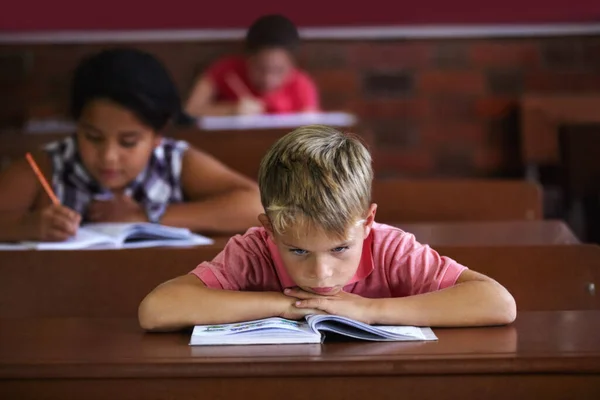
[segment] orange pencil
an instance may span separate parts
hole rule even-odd
[[[60,201],[58,199],[50,186],[33,158],[30,153],[26,153],[26,158],[37,177],[43,187],[54,205],[59,205]]]

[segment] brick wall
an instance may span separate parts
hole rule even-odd
[[[323,106],[327,109],[348,110],[358,114],[366,126],[373,130],[376,136],[375,156],[378,176],[494,176],[510,174],[518,167],[518,139],[515,122],[511,115],[521,93],[579,93],[600,92],[600,37],[570,37],[564,38],[490,39],[456,40],[322,41],[306,42],[299,57],[300,64],[311,73],[320,86]],[[27,118],[59,116],[66,113],[69,76],[81,56],[101,49],[102,45],[72,45],[36,46],[0,46],[0,125],[13,125]],[[195,75],[217,57],[235,51],[238,45],[231,43],[150,43],[137,46],[154,53],[167,64],[183,94],[187,94]]]

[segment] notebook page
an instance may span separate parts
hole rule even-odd
[[[20,243],[0,243],[0,251],[15,251],[32,250],[34,246],[27,246],[26,244]]]
[[[264,129],[285,128],[294,128],[305,125],[318,124],[347,127],[356,124],[356,118],[351,114],[340,112],[332,112],[330,113],[300,113],[278,114],[269,114],[242,116],[227,116],[205,117],[199,119],[198,125],[201,129],[208,130]]]
[[[96,246],[117,247],[117,244],[114,240],[107,236],[87,229],[83,227],[80,227],[75,236],[68,239],[62,242],[24,242],[24,246],[29,246],[38,250],[73,250],[90,248]]]
[[[92,224],[86,224],[84,227],[89,230],[114,238],[119,243],[123,243],[128,239],[132,238],[145,239],[175,239],[186,240],[191,238],[192,234],[188,229],[180,228],[148,223],[94,223]]]
[[[133,224],[127,223],[91,223],[82,226],[87,230],[103,235],[110,237],[117,241],[124,237],[131,228]]]

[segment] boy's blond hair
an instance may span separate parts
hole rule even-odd
[[[310,226],[321,229],[329,235],[340,238],[345,236],[349,227],[362,219],[370,206],[373,175],[370,153],[356,136],[343,133],[331,127],[320,125],[310,125],[299,128],[284,136],[275,143],[262,160],[259,171],[259,184],[262,204],[276,233],[283,233],[291,226],[301,229]]]

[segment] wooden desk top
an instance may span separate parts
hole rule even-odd
[[[528,221],[451,222],[417,223],[393,223],[393,225],[413,234],[419,242],[433,246],[500,246],[523,245],[567,245],[581,243],[575,235],[563,221],[553,220],[534,220]]]
[[[0,379],[77,378],[195,378],[325,376],[388,376],[445,374],[600,373],[600,311],[565,311],[561,312],[522,312],[514,324],[504,327],[457,329],[435,329],[439,342],[385,343],[352,342],[317,345],[228,346],[188,347],[189,333],[156,334],[142,332],[134,319],[22,319],[0,320]]]

